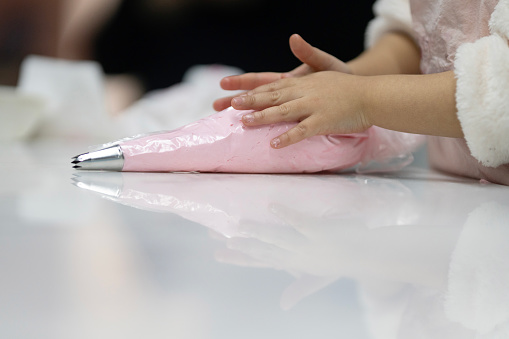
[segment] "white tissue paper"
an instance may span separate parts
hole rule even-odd
[[[38,137],[61,137],[72,138],[95,137],[105,137],[109,135],[112,128],[111,120],[105,110],[103,73],[100,66],[96,62],[84,61],[77,62],[34,56],[30,56],[22,64],[18,91],[26,95],[36,96],[45,101],[45,107],[42,119],[36,133]]]

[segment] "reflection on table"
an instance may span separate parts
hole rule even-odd
[[[509,248],[504,244],[509,235],[509,194],[505,187],[494,185],[488,188],[476,182],[460,179],[456,181],[416,170],[406,179],[387,176],[331,175],[235,175],[199,174],[79,173],[73,179],[78,187],[96,192],[106,199],[144,210],[173,213],[209,228],[213,238],[224,243],[224,248],[216,252],[216,259],[224,263],[252,267],[267,267],[288,272],[296,279],[282,294],[281,305],[285,310],[294,307],[299,301],[341,278],[348,277],[358,282],[372,336],[376,338],[407,338],[411,337],[442,338],[504,338],[509,329]]]

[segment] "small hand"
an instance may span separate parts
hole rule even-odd
[[[312,46],[296,33],[290,37],[290,47],[293,53],[303,64],[291,71],[287,73],[266,72],[260,73],[248,73],[240,75],[227,77],[221,80],[220,84],[223,89],[228,90],[251,90],[257,87],[282,79],[290,77],[298,77],[321,71],[336,71],[346,73],[351,73],[349,66],[340,60],[331,55]],[[217,99],[213,105],[215,110],[219,111],[229,107],[234,96]]]
[[[271,147],[276,148],[285,147],[315,135],[336,134],[346,134],[362,132],[371,126],[366,110],[365,99],[368,85],[367,78],[342,73],[325,71],[311,74],[298,78],[286,78],[262,86],[236,97],[232,101],[232,105],[235,109],[258,111],[243,117],[243,123],[247,126],[254,126],[284,122],[298,122],[298,125],[271,141]]]

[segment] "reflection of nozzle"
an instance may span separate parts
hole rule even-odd
[[[75,174],[72,179],[74,185],[80,188],[95,192],[109,197],[115,198],[119,198],[122,192],[123,186],[123,182],[122,173],[114,172],[109,173],[89,173]]]

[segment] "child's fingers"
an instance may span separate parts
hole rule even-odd
[[[301,64],[301,65],[297,67],[291,71],[287,73],[283,74],[282,78],[284,78],[292,76],[303,76],[311,73],[314,71],[306,64]]]
[[[247,73],[245,74],[226,77],[221,80],[220,83],[221,88],[228,90],[250,90],[255,88],[278,80],[282,78],[282,74],[273,72],[264,72],[260,73]]]
[[[257,93],[250,95],[246,94],[234,97],[231,102],[232,106],[236,109],[241,110],[262,110],[271,107],[281,105],[290,101],[295,100],[302,97],[293,91],[289,91],[284,89],[268,92]]]
[[[316,135],[315,128],[309,118],[302,121],[296,126],[291,129],[285,133],[271,140],[270,144],[272,148],[278,149],[286,147],[299,142],[309,137]]]
[[[287,73],[281,76],[283,77],[279,80],[262,85],[250,90],[245,94],[249,95],[253,95],[261,93],[272,92],[277,91],[291,87],[295,85],[297,79],[290,74]]]
[[[306,108],[300,106],[298,100],[294,100],[277,106],[273,106],[256,112],[245,114],[242,118],[242,122],[247,126],[254,126],[272,124],[282,122],[291,122],[300,121],[306,118],[311,114],[304,109]]]
[[[293,34],[290,38],[289,42],[291,50],[296,57],[305,64],[309,65],[313,70],[322,70],[323,63],[322,61],[321,54],[317,53],[318,49],[316,49],[304,40],[301,36],[297,34]]]
[[[294,55],[301,61],[315,71],[323,71],[327,70],[332,71],[337,71],[345,73],[352,73],[346,64],[335,57],[319,49],[314,47],[308,43],[301,37],[297,34],[293,34],[290,38],[290,47]]]
[[[232,99],[236,96],[228,96],[230,97],[226,97],[220,98],[214,101],[213,106],[214,110],[219,111],[221,111],[231,106],[231,103]]]

